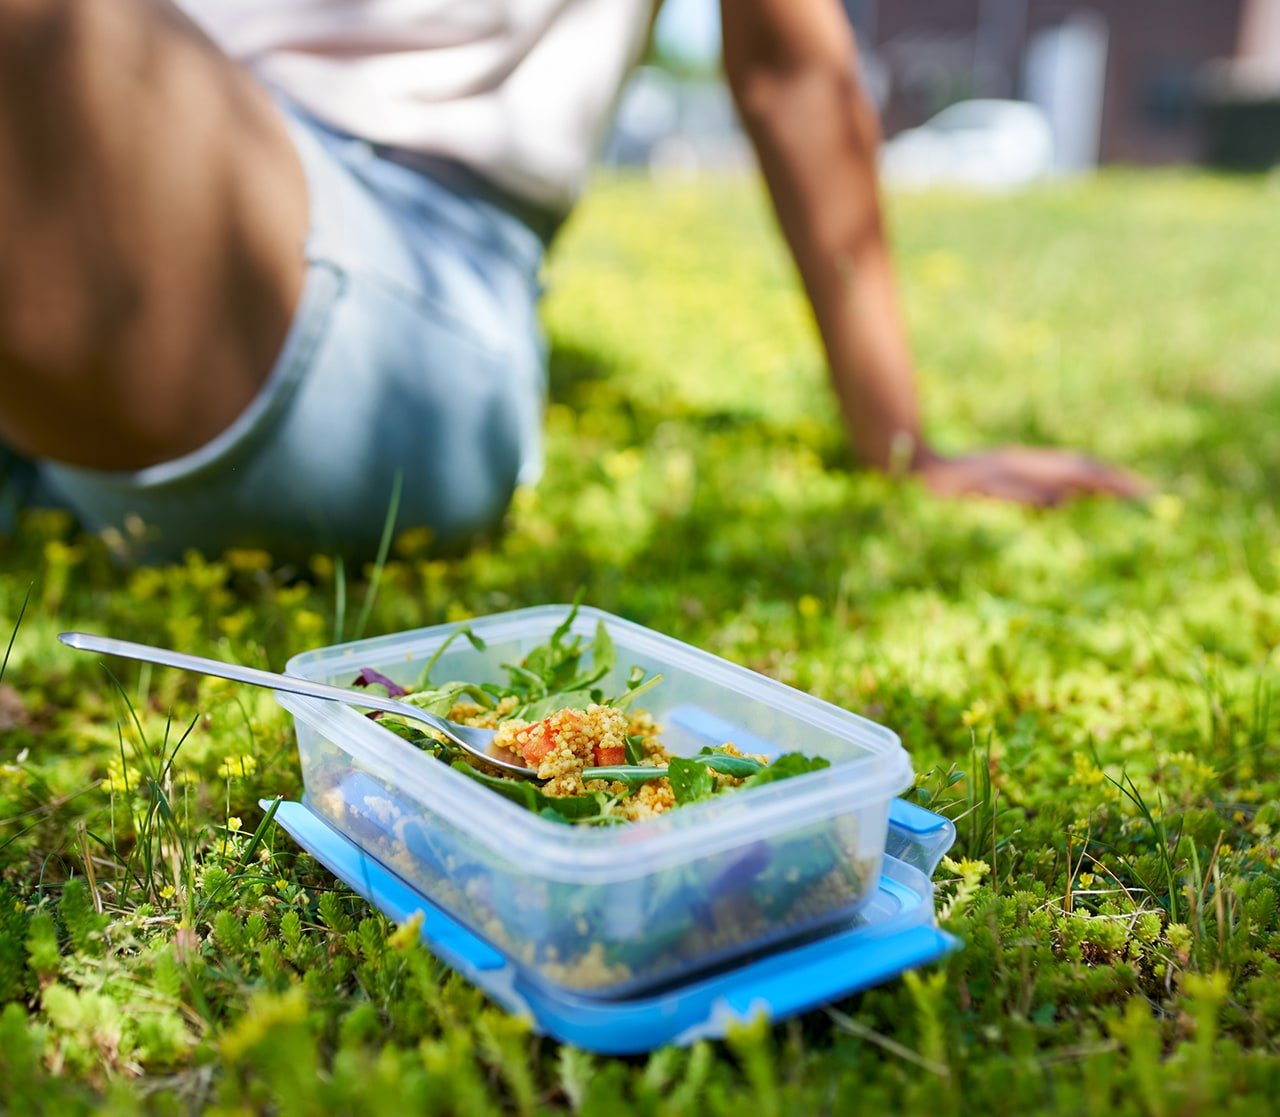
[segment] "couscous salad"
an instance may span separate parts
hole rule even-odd
[[[660,741],[660,728],[644,710],[635,708],[635,700],[662,680],[633,667],[622,693],[610,696],[600,686],[616,665],[613,644],[602,621],[590,643],[567,635],[577,612],[575,607],[546,643],[533,649],[519,664],[505,665],[505,683],[432,683],[431,672],[446,643],[427,664],[417,687],[410,691],[371,669],[361,670],[355,685],[384,687],[389,694],[463,724],[497,730],[494,744],[536,771],[536,782],[504,775],[496,768],[484,772],[458,748],[429,730],[383,715],[379,722],[432,755],[548,819],[573,824],[609,824],[638,821],[733,790],[750,787],[828,767],[828,760],[789,753],[774,759],[740,752],[731,741],[688,758],[669,754]],[[484,645],[465,627],[453,635]]]

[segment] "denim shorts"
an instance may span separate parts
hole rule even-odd
[[[511,209],[452,183],[448,186],[359,139],[329,129],[281,102],[307,178],[312,213],[303,292],[277,363],[251,405],[212,442],[181,458],[132,472],[102,472],[47,462],[36,463],[27,481],[70,508],[89,530],[145,524],[143,559],[164,561],[192,548],[215,555],[230,547],[264,548],[287,560],[324,552],[362,560],[373,558],[397,492],[395,531],[424,526],[445,546],[468,538],[499,520],[518,484],[533,481],[541,469],[541,430],[546,391],[545,350],[536,314],[544,243]]]

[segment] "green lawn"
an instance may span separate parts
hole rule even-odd
[[[0,647],[31,592],[0,690],[0,1111],[428,1113],[1008,1113],[1209,1114],[1266,1112],[1280,1089],[1280,752],[1274,706],[1280,636],[1280,191],[1274,181],[1120,175],[1004,199],[899,198],[890,213],[930,427],[948,450],[1015,439],[1075,446],[1143,472],[1159,491],[1145,506],[1093,502],[1050,512],[932,500],[915,485],[852,472],[796,280],[754,185],[603,183],[572,222],[550,263],[546,317],[554,354],[547,479],[517,501],[502,537],[460,558],[431,558],[412,534],[400,540],[376,585],[319,557],[307,571],[282,570],[256,552],[130,572],[54,514],[33,515],[0,549]],[[882,721],[902,734],[920,777],[916,798],[958,819],[959,841],[938,879],[943,922],[967,944],[946,962],[794,1022],[644,1059],[600,1059],[541,1040],[443,968],[270,827],[256,839],[260,798],[301,793],[290,722],[268,694],[115,662],[118,684],[94,658],[62,649],[54,633],[75,626],[268,666],[312,646],[571,597],[581,585],[587,600]]]

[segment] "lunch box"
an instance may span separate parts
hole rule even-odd
[[[571,826],[532,813],[446,765],[351,707],[282,693],[277,699],[294,716],[305,789],[303,804],[282,804],[278,821],[349,884],[398,919],[416,908],[430,913],[423,939],[474,978],[501,973],[507,1002],[579,1019],[660,1002],[675,989],[711,988],[727,975],[840,940],[886,923],[887,886],[899,911],[910,909],[918,942],[897,968],[949,950],[955,941],[934,927],[930,873],[955,835],[949,822],[895,798],[913,781],[909,758],[891,729],[623,618],[581,606],[568,633],[588,644],[602,621],[616,650],[616,664],[600,685],[605,693],[621,693],[633,666],[664,678],[637,701],[659,723],[661,741],[671,754],[694,755],[703,747],[733,743],[740,751],[773,757],[794,751],[827,758],[831,766],[754,788],[731,791],[644,821],[608,826]],[[547,605],[477,618],[466,622],[485,647],[454,638],[431,669],[431,682],[496,682],[566,619],[570,605]],[[425,665],[459,626],[450,624],[322,648],[292,658],[286,669],[295,676],[348,687],[368,667],[409,688],[418,683]],[[487,963],[478,967],[449,943],[463,942]],[[886,839],[903,847],[886,858]]]

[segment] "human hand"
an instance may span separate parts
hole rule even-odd
[[[950,458],[927,452],[918,458],[913,469],[934,494],[945,497],[984,496],[1032,506],[1050,507],[1084,495],[1103,495],[1134,499],[1148,494],[1149,486],[1138,477],[1074,452],[1043,448],[1008,447]]]

